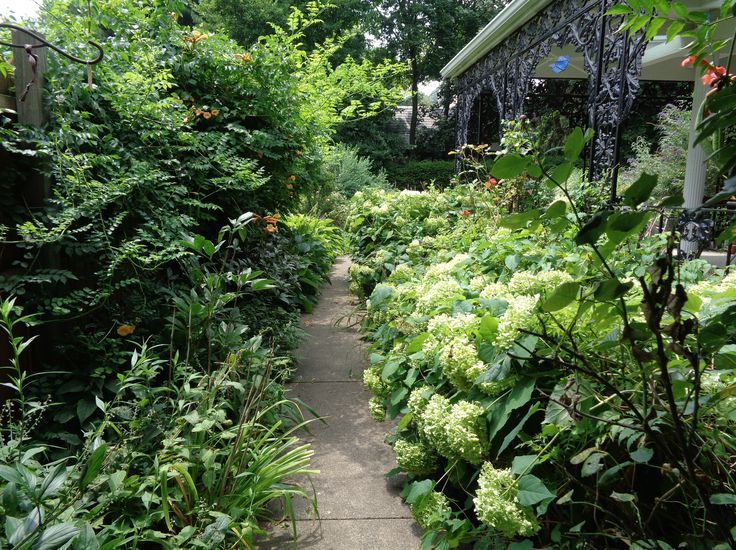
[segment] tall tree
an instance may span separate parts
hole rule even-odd
[[[292,8],[297,8],[306,12],[309,4],[313,3],[309,0],[200,0],[196,9],[199,16],[211,25],[227,32],[230,37],[247,47],[260,37],[272,33],[272,24],[284,28]],[[305,30],[304,43],[306,51],[311,51],[315,45],[322,44],[330,37],[337,36],[361,26],[371,12],[370,0],[330,0],[321,4],[320,18],[322,23]],[[366,47],[366,41],[364,35],[358,31],[341,49],[340,55],[343,59],[349,55],[355,59],[363,58]]]
[[[374,0],[373,29],[383,43],[383,47],[395,58],[408,62],[410,68],[412,99],[412,106],[409,143],[415,145],[418,116],[418,89],[421,82],[439,78],[439,71],[467,42],[507,4],[509,0]]]

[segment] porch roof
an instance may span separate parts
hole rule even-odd
[[[460,51],[441,71],[442,78],[447,79],[459,77],[475,63],[549,5],[556,0],[513,0],[468,43]],[[688,81],[692,80],[692,71],[684,69],[679,65],[687,49],[687,42],[678,39],[668,44],[663,37],[656,37],[648,46],[643,59],[642,80],[677,80]],[[570,60],[569,69],[563,74],[554,74],[547,63],[540,63],[535,76],[542,78],[585,78],[586,74],[582,66],[580,55],[571,47],[554,48],[550,60],[565,54]],[[697,8],[703,11],[719,8],[722,0],[689,0],[682,2],[692,9]]]

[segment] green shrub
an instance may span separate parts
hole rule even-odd
[[[411,161],[401,164],[395,164],[387,166],[387,179],[396,187],[400,189],[422,189],[433,183],[441,188],[449,184],[450,180],[456,176],[456,166],[455,161],[451,160],[438,161],[430,160],[423,160],[421,161]]]

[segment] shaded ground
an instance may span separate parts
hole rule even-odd
[[[355,304],[348,290],[347,272],[350,261],[344,257],[337,260],[331,274],[332,284],[325,289],[313,314],[303,316],[302,325],[309,336],[299,349],[300,368],[290,388],[292,395],[297,396],[317,410],[327,423],[314,422],[311,426],[312,435],[304,437],[315,449],[312,466],[322,472],[313,478],[318,501],[321,524],[303,502],[297,506],[299,536],[295,547],[331,550],[382,549],[402,550],[419,548],[420,531],[399,496],[400,479],[387,480],[383,474],[395,467],[393,452],[383,441],[387,426],[374,423],[369,415],[367,403],[370,396],[361,384],[361,373],[366,364],[363,345],[359,338],[357,327],[349,327],[356,320],[348,318]],[[294,548],[290,530],[277,527],[270,540],[258,548]]]

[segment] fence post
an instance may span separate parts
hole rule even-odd
[[[13,50],[13,63],[15,67],[16,109],[19,123],[39,127],[44,123],[46,119],[42,102],[42,92],[44,84],[44,74],[47,69],[47,62],[48,48],[34,48],[33,52],[38,58],[36,70],[36,81],[30,88],[24,102],[19,101],[27,85],[33,78],[32,66],[28,61],[28,56],[24,50]],[[30,44],[34,46],[42,44],[38,40],[25,32],[13,29],[12,34],[12,43],[17,44]]]

